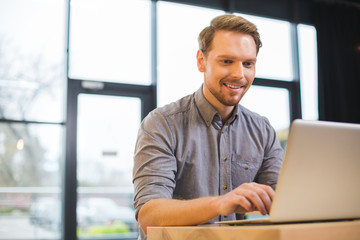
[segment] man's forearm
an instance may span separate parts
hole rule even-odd
[[[189,200],[163,199],[153,199],[143,205],[140,210],[138,216],[138,221],[145,234],[147,226],[166,226],[189,225],[196,225],[205,223],[220,215],[228,215],[232,213],[241,213],[253,211],[259,211],[264,215],[270,213],[271,204],[274,197],[274,190],[269,186],[256,183],[245,183],[224,195],[211,197],[206,197]]]
[[[140,226],[146,234],[146,228],[149,226],[166,226],[189,225],[196,225],[208,222],[214,218],[219,215],[218,210],[218,206],[219,197],[206,197],[190,200],[162,199],[155,199],[151,200],[142,206],[139,212],[138,219]]]

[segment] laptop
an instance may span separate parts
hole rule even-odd
[[[292,124],[274,198],[268,218],[215,222],[219,224],[238,224],[304,222],[357,219],[360,218],[360,124],[342,123],[318,121],[295,120]]]

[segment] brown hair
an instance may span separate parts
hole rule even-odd
[[[210,49],[211,45],[214,35],[217,30],[225,30],[238,32],[251,35],[255,42],[258,54],[259,49],[262,45],[258,31],[256,26],[252,23],[242,17],[231,14],[226,14],[214,18],[211,22],[209,26],[203,29],[200,33],[198,37],[199,48],[205,55]]]

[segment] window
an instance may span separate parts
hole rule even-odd
[[[50,1],[34,0],[29,1],[23,0],[2,0],[0,3],[0,21],[5,24],[0,24],[0,118],[23,120],[41,121],[60,122],[64,121],[65,81],[65,52],[64,48],[65,44],[65,9],[64,2],[59,0]]]
[[[151,81],[150,66],[150,1],[144,0],[121,1],[115,0],[71,0],[70,34],[69,73],[70,78],[124,83],[141,84],[150,85]]]
[[[316,29],[312,26],[301,24],[298,25],[299,47],[300,67],[301,85],[301,89],[302,115],[303,119],[312,120],[318,120],[318,102],[317,98],[318,94],[317,81],[317,50]]]
[[[4,24],[0,24],[0,220],[1,228],[0,239],[58,239],[61,235],[61,225],[62,167],[64,160],[64,122],[66,75],[65,28],[66,6],[64,1],[56,0],[51,1],[39,0],[1,0],[0,5],[0,21]]]
[[[103,233],[110,230],[96,226],[100,218],[96,211],[100,208],[103,214],[111,217],[115,211],[121,211],[122,223],[113,225],[117,237],[136,240],[137,234],[133,216],[131,183],[132,157],[137,131],[142,117],[155,107],[156,98],[160,107],[197,90],[203,82],[203,77],[196,67],[197,35],[216,16],[221,15],[225,11],[174,3],[167,1],[135,0],[122,1],[114,0],[0,0],[0,28],[0,225],[0,239],[60,239],[63,230],[70,235],[68,239],[104,239],[114,237]],[[288,127],[294,115],[297,86],[301,84],[301,102],[304,119],[317,119],[316,52],[316,31],[312,26],[302,25],[297,26],[299,42],[300,83],[295,81],[292,39],[293,23],[241,14],[258,26],[264,46],[260,50],[255,83],[241,102],[245,107],[267,117],[276,130],[279,138],[285,147]],[[68,195],[73,208],[67,209],[77,217],[71,219],[79,223],[62,222],[62,207],[70,203],[61,200]],[[77,161],[75,172],[70,172],[68,162]],[[78,141],[65,143],[65,137],[71,136]],[[194,0],[186,2],[202,5],[209,3]],[[68,148],[64,151],[66,143],[75,145],[75,150]],[[68,132],[72,125],[79,126],[72,132]],[[63,185],[68,176],[74,178]],[[73,97],[66,106],[66,97]],[[81,86],[85,79],[88,87]],[[71,114],[64,115],[70,109]]]
[[[19,239],[25,237],[28,239],[47,238],[60,238],[61,214],[61,191],[62,173],[61,168],[64,159],[63,150],[63,143],[62,139],[64,132],[63,126],[56,125],[34,124],[12,123],[0,123],[0,219],[0,223],[3,227],[0,239]],[[22,226],[20,232],[18,226]]]

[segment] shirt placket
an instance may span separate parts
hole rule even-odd
[[[219,154],[220,160],[219,158],[220,168],[220,180],[219,191],[220,195],[224,195],[232,190],[231,179],[231,171],[230,166],[231,162],[230,155],[230,146],[229,139],[228,126],[226,125],[224,126],[223,126],[220,132]],[[222,222],[224,220],[229,220],[229,216],[220,216]]]

